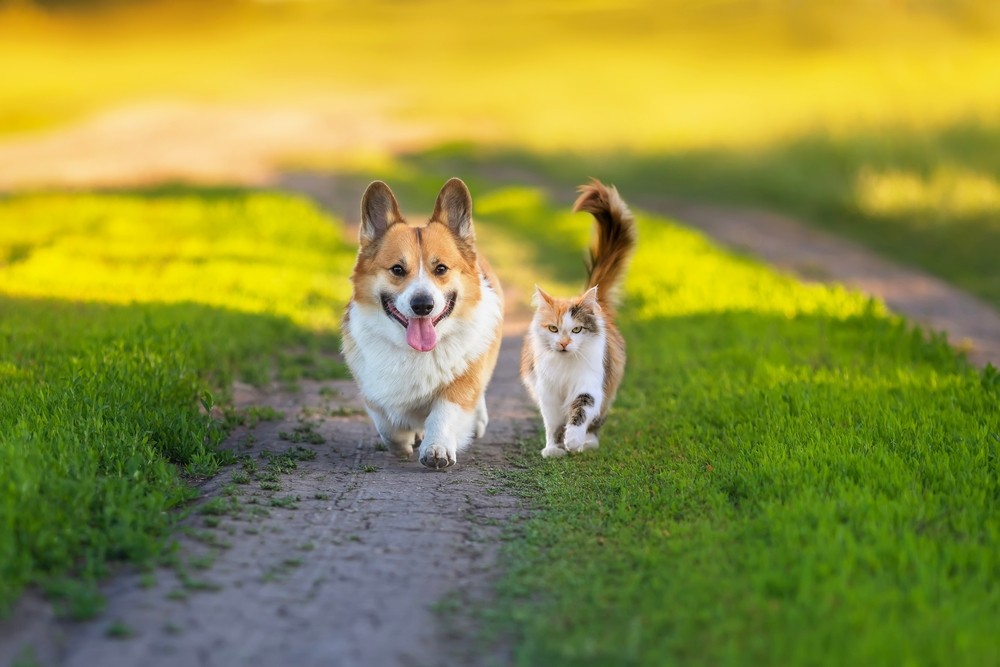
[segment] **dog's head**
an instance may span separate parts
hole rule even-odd
[[[439,194],[429,222],[423,227],[409,226],[401,215],[395,198],[388,186],[379,180],[371,183],[364,194],[361,207],[360,248],[352,279],[354,286],[354,303],[380,308],[386,319],[386,326],[393,328],[392,336],[423,353],[434,349],[440,337],[445,336],[454,326],[454,320],[468,315],[480,298],[480,272],[475,250],[470,191],[460,179],[453,178],[445,184]]]

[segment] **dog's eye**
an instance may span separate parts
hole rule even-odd
[[[438,264],[434,269],[434,274],[437,276],[441,276],[445,275],[448,271],[448,267],[443,264]]]
[[[558,332],[558,327],[554,325],[548,325],[548,327],[547,327],[549,331],[554,333]]]
[[[406,271],[404,267],[399,264],[391,266],[390,270],[393,275],[397,277],[402,277],[406,275]]]
[[[572,329],[572,333],[579,333],[582,331],[582,327],[581,326],[577,326]]]

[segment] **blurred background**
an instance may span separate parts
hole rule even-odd
[[[738,0],[448,2],[231,0],[213,3],[110,0],[6,0],[0,7],[0,188],[85,187],[172,181],[268,184],[282,168],[363,168],[376,173],[401,156],[447,145],[455,153],[500,163],[498,156],[570,183],[590,174],[627,182],[629,190],[774,208],[850,236],[907,262],[923,266],[1000,305],[1000,282],[992,250],[1000,246],[1000,4],[989,0]]]

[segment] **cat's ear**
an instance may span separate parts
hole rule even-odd
[[[376,240],[382,236],[390,226],[402,221],[397,202],[388,185],[381,181],[374,181],[368,187],[363,196],[361,206],[361,223],[359,235],[361,245],[363,246]]]
[[[471,215],[472,209],[471,195],[465,183],[460,178],[451,178],[442,188],[437,198],[431,220],[442,222],[457,236],[462,239],[470,242],[474,240],[474,233]]]
[[[541,287],[536,284],[532,298],[532,305],[539,308],[543,303],[551,306],[554,304],[554,298],[543,290]]]
[[[585,292],[581,299],[581,304],[595,308],[599,308],[598,295],[598,286],[594,286]]]

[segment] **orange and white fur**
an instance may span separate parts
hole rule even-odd
[[[536,310],[522,349],[521,378],[542,413],[545,430],[545,446],[541,451],[542,457],[556,457],[599,447],[598,433],[605,420],[623,376],[626,361],[624,340],[614,323],[617,304],[617,291],[636,243],[635,223],[628,208],[615,189],[596,181],[580,187],[574,210],[592,213],[597,223],[597,237],[591,249],[586,286],[583,295],[567,299],[555,298],[537,286],[533,300]]]
[[[418,227],[407,224],[389,187],[381,181],[371,183],[364,194],[361,207],[360,246],[352,277],[353,291],[342,326],[343,350],[349,367],[362,393],[369,414],[383,442],[399,455],[408,458],[417,444],[421,464],[438,470],[456,464],[457,453],[467,447],[473,437],[482,437],[488,422],[484,393],[495,366],[502,337],[503,297],[498,278],[476,249],[469,190],[460,179],[451,179],[442,187],[428,224]]]

